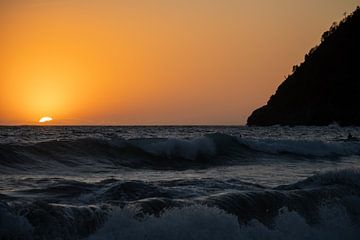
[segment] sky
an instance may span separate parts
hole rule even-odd
[[[96,0],[0,0],[0,125],[36,124],[41,117],[48,116],[53,118],[52,124],[70,125],[243,125],[252,111],[265,104],[278,86],[292,70],[292,66],[302,62],[306,53],[320,42],[321,35],[336,21],[340,21],[346,13],[350,13],[360,4],[360,0],[186,0],[140,0],[136,1]]]

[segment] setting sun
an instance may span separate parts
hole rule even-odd
[[[39,121],[39,123],[43,123],[52,121],[53,119],[50,117],[42,117]]]

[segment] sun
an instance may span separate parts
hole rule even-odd
[[[43,123],[52,121],[54,119],[51,117],[45,116],[47,117],[42,117],[39,121],[39,123]]]

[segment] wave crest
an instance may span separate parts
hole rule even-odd
[[[117,137],[109,139],[101,138],[86,138],[71,140],[65,140],[53,141],[24,145],[0,144],[0,164],[6,168],[16,168],[20,170],[27,170],[31,167],[38,169],[47,169],[57,167],[80,167],[85,168],[92,165],[103,166],[141,168],[169,168],[173,169],[197,167],[206,167],[210,165],[233,164],[238,164],[250,159],[255,160],[265,155],[271,155],[304,156],[312,158],[337,157],[356,155],[360,155],[360,142],[330,142],[311,140],[255,139],[238,137],[218,133],[191,139],[156,138],[125,139]]]

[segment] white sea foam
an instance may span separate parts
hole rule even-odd
[[[215,155],[216,151],[216,146],[213,140],[207,137],[198,137],[200,138],[189,139],[191,140],[181,139],[168,139],[157,141],[152,141],[150,140],[141,142],[141,144],[137,143],[137,146],[145,151],[154,155],[169,158],[181,158],[191,160],[195,159],[200,156],[211,156]]]
[[[129,240],[146,239],[155,239],[159,240],[164,239],[170,240],[191,239],[224,239],[228,240],[242,239],[246,240],[275,239],[279,240],[292,239],[298,240],[307,239],[311,240],[324,239],[359,239],[360,235],[360,229],[352,223],[346,214],[345,210],[340,207],[325,207],[321,209],[321,218],[319,224],[313,225],[309,225],[301,216],[294,212],[290,212],[283,208],[281,214],[276,219],[272,228],[270,228],[255,220],[246,225],[239,225],[236,216],[228,214],[221,210],[202,206],[194,206],[185,208],[169,210],[160,217],[149,216],[144,219],[137,219],[133,217],[133,212],[127,209],[119,210],[115,211],[105,225],[93,235],[89,237],[89,240],[114,239],[118,240],[125,239]]]

